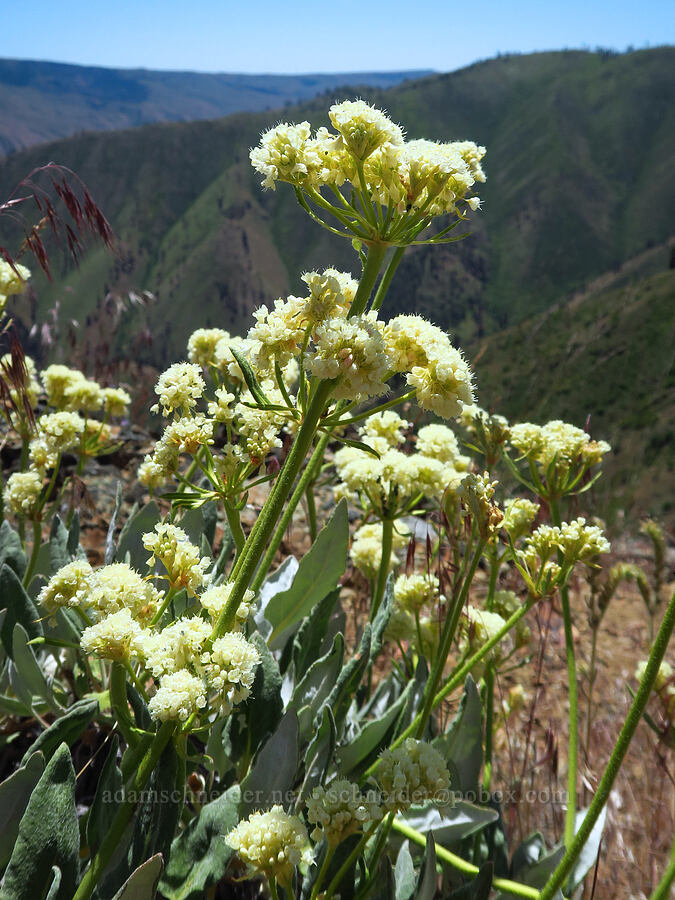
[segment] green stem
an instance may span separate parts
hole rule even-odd
[[[273,875],[269,875],[268,882],[270,889],[270,893],[273,900],[279,900],[277,888],[276,883],[276,879]]]
[[[317,520],[316,507],[314,495],[314,482],[308,483],[305,491],[305,495],[307,507],[309,532],[311,544],[315,541],[317,534]]]
[[[642,717],[654,685],[672,633],[675,626],[675,592],[671,599],[660,628],[656,636],[641,683],[634,698],[625,721],[592,801],[578,831],[567,848],[565,854],[541,893],[541,900],[551,900],[565,882],[584,847],[606,803],[629,746]]]
[[[307,410],[305,418],[272,490],[265,503],[240,557],[241,563],[237,570],[230,596],[214,627],[212,641],[221,636],[233,626],[236,612],[253,577],[259,561],[263,556],[268,541],[282,513],[284,504],[290,493],[299,470],[303,463],[316,431],[317,426],[334,386],[333,381],[325,380],[320,382]]]
[[[569,701],[568,769],[567,786],[568,797],[565,821],[564,836],[565,845],[569,847],[574,839],[576,812],[576,788],[577,790],[579,728],[578,717],[578,688],[570,602],[568,586],[566,584],[561,587],[560,591],[566,649]],[[560,527],[561,519],[557,499],[551,498],[549,502],[552,521],[555,526]]]
[[[536,598],[530,597],[525,604],[510,617],[498,632],[494,635],[456,670],[433,699],[432,709],[436,708],[449,695],[457,688],[463,684],[466,677],[476,665],[482,661],[490,652],[525,615],[536,602]],[[395,749],[407,738],[414,734],[422,720],[423,713],[419,713],[412,722],[396,739],[391,745],[390,749]],[[362,777],[362,781],[374,773],[379,763],[377,762],[368,768]]]
[[[324,895],[323,900],[329,900],[335,893],[341,882],[361,853],[367,842],[379,825],[379,823],[375,823],[372,827],[366,830],[359,841],[331,881]]]
[[[476,547],[467,572],[464,577],[461,592],[457,598],[451,615],[447,617],[444,623],[438,651],[434,659],[427,687],[424,705],[419,721],[416,738],[421,739],[429,717],[434,706],[435,693],[438,689],[465,602],[474,576],[484,549],[485,541],[481,538]]]
[[[253,591],[257,592],[262,584],[272,564],[279,546],[288,527],[297,506],[320,465],[330,438],[330,432],[321,436],[309,461],[292,494],[276,527],[269,545],[261,562],[251,587]]]
[[[246,541],[246,537],[241,525],[240,518],[238,511],[231,506],[228,502],[224,502],[224,506],[227,519],[237,552],[240,553],[243,549]]]
[[[151,625],[155,625],[159,623],[164,613],[175,596],[177,592],[176,588],[170,587],[162,604],[150,622]]]
[[[141,793],[165,748],[173,734],[175,726],[173,722],[165,722],[154,738],[146,754],[141,761],[134,778],[124,800],[120,806],[97,853],[93,858],[72,900],[89,900],[113,853],[118,846],[127,825],[137,805],[136,797]]]
[[[316,900],[320,891],[320,886],[328,871],[330,864],[335,852],[335,847],[327,846],[326,854],[311,892],[310,900]]]
[[[675,882],[675,838],[671,850],[670,860],[668,865],[661,880],[651,895],[650,900],[667,900],[671,895],[670,890]]]
[[[387,248],[385,244],[375,243],[371,243],[369,247],[364,268],[355,297],[348,314],[349,317],[360,315],[364,312],[378,276]]]
[[[370,618],[372,622],[378,610],[383,598],[390,566],[393,542],[393,529],[394,523],[393,519],[386,518],[382,520],[382,546],[381,559],[371,605]]]
[[[28,587],[36,565],[41,543],[42,530],[40,521],[35,520],[32,522],[33,536],[33,541],[30,559],[22,582],[24,587]]]
[[[492,883],[493,888],[503,892],[534,900],[538,900],[542,896],[537,889],[509,879],[494,877]],[[437,858],[465,874],[473,876],[479,874],[479,867],[472,864],[438,844],[435,845]],[[398,819],[394,819],[393,828],[405,837],[423,847],[426,845],[426,836]]]
[[[112,665],[110,673],[109,690],[111,706],[121,732],[128,745],[132,746],[137,743],[137,739],[132,730],[133,725],[129,713],[126,690],[126,671],[123,663],[115,661]]]
[[[396,247],[379,285],[370,310],[378,311],[381,307],[393,277],[405,251],[405,247]]]
[[[590,760],[590,747],[592,724],[592,710],[593,694],[596,676],[597,638],[598,638],[599,622],[593,626],[592,633],[591,653],[589,667],[589,677],[586,722],[586,737],[585,750],[586,758]]]
[[[485,681],[485,703],[486,711],[485,734],[485,752],[484,779],[483,783],[485,791],[489,792],[491,783],[492,771],[494,715],[494,696],[495,674],[494,663],[491,658],[486,664]],[[493,611],[494,597],[499,570],[499,560],[496,546],[490,545],[490,576],[486,606],[487,611]]]

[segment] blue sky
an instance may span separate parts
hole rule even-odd
[[[1,18],[0,56],[109,66],[240,72],[323,72],[430,68],[445,72],[505,52],[604,46],[622,50],[675,42],[675,4],[670,0],[566,0],[529,0],[471,3],[446,0],[370,0],[275,0],[219,0],[181,0],[118,0],[113,4],[95,0],[33,0],[29,4],[4,0]]]

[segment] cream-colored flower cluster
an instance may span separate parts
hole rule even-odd
[[[382,523],[366,523],[356,530],[353,536],[350,551],[350,556],[355,567],[367,578],[371,580],[376,577],[380,567],[382,554],[382,542],[383,530]],[[395,551],[403,548],[409,542],[409,535],[406,529],[400,529],[394,528],[393,537],[393,551],[390,562],[392,567],[398,565],[398,561]]]
[[[438,603],[445,603],[445,598],[440,594],[438,577],[428,573],[424,575],[414,574],[409,575],[403,574],[399,575],[394,583],[394,604],[384,634],[385,641],[400,643],[407,642],[420,655],[432,658],[439,643],[441,619],[438,612]]]
[[[512,498],[505,501],[504,506],[504,518],[502,522],[502,527],[508,534],[510,538],[514,543],[528,533],[540,509],[540,505],[526,498]]]
[[[397,448],[403,444],[408,423],[391,410],[372,415],[360,430],[360,439],[377,452],[379,458],[357,447],[347,446],[336,452],[334,461],[339,482],[335,493],[358,501],[364,511],[371,511],[381,518],[395,518],[410,510],[423,498],[439,500],[445,491],[457,489],[463,477],[468,460],[458,454],[456,438],[450,429],[442,425],[432,425],[422,428],[415,449],[408,454]]]
[[[386,811],[401,811],[407,809],[413,804],[421,804],[427,801],[446,802],[450,781],[447,766],[441,754],[429,744],[409,738],[404,741],[398,748],[385,750],[381,755],[376,772],[377,779],[384,793],[382,804]]]
[[[18,263],[14,263],[14,266],[10,265],[4,258],[0,258],[0,316],[5,308],[8,297],[20,293],[24,290],[26,283],[31,276],[30,270],[26,267]]]
[[[209,557],[202,557],[198,547],[190,542],[186,533],[179,527],[169,523],[157,523],[154,532],[143,534],[143,546],[152,553],[147,562],[148,566],[153,567],[157,558],[164,566],[170,586],[175,589],[185,587],[190,597],[200,588],[208,584],[208,577],[206,573],[212,562]]]
[[[527,423],[511,425],[509,442],[524,457],[539,464],[545,472],[551,466],[560,471],[578,465],[587,468],[600,462],[603,456],[611,450],[610,445],[604,441],[593,441],[588,434],[581,429],[560,420],[552,420],[543,426]]]
[[[348,101],[332,105],[328,115],[337,133],[332,133],[322,126],[313,137],[308,121],[294,125],[283,123],[263,133],[259,145],[249,153],[253,166],[263,177],[263,187],[274,189],[277,181],[287,182],[307,192],[310,196],[325,186],[339,187],[348,181],[357,192],[367,192],[369,200],[400,214],[417,213],[432,216],[478,208],[481,202],[470,193],[475,183],[486,181],[481,162],[486,150],[470,141],[439,143],[426,140],[405,141],[403,131],[382,111],[360,100]]]
[[[242,860],[256,870],[263,873],[269,878],[274,878],[284,886],[290,888],[294,869],[302,864],[309,864],[313,858],[306,829],[300,818],[286,813],[281,806],[276,805],[266,812],[254,812],[247,819],[242,821],[225,836],[226,843],[236,851]]]
[[[490,475],[486,472],[482,474],[469,473],[463,480],[461,490],[461,498],[463,506],[463,513],[472,517],[476,523],[480,534],[485,538],[489,538],[501,527],[504,515],[494,499],[495,489],[498,482],[490,480]]]
[[[162,721],[183,721],[203,711],[223,716],[249,696],[260,660],[260,652],[239,631],[227,633],[211,643],[214,623],[231,594],[232,585],[208,586],[204,571],[210,561],[199,558],[196,547],[188,542],[184,532],[176,526],[159,524],[155,531],[144,536],[146,545],[152,545],[153,557],[161,558],[172,575],[172,587],[189,586],[198,596],[190,612],[165,625],[162,614],[170,599],[126,563],[113,563],[94,570],[86,560],[75,560],[60,569],[41,590],[37,600],[50,615],[62,607],[76,610],[88,624],[82,633],[81,647],[86,652],[107,660],[136,663],[159,684],[149,703],[150,715]],[[243,627],[250,613],[253,594],[248,590],[236,614],[237,627]]]
[[[499,613],[468,605],[465,610],[464,625],[465,648],[470,656],[482,648],[486,643],[497,635],[505,625],[505,620]],[[513,641],[511,635],[507,633],[492,649],[486,658],[498,666],[509,656],[513,649]],[[473,675],[478,676],[483,671],[484,661],[477,668]]]
[[[17,515],[31,519],[38,510],[39,501],[43,486],[43,478],[39,471],[30,469],[25,472],[16,472],[10,476],[4,489],[4,500]]]
[[[329,847],[336,847],[351,834],[362,830],[368,825],[381,819],[383,812],[372,791],[363,794],[358,785],[346,779],[339,778],[332,781],[327,787],[316,786],[307,801],[307,818],[310,824],[315,826],[311,836],[314,841],[318,841],[325,837]]]

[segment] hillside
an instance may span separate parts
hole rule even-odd
[[[375,72],[293,75],[255,75],[119,69],[22,60],[0,59],[0,155],[84,131],[106,131],[131,127],[153,122],[202,120],[215,118],[243,110],[254,111],[279,108],[346,85],[387,88],[409,78],[419,77],[429,72]]]
[[[613,452],[607,459],[604,476],[593,489],[603,510],[610,516],[620,510],[643,516],[648,511],[672,522],[675,511],[672,489],[675,472],[675,377],[674,362],[675,334],[675,240],[645,253],[596,281],[588,290],[528,320],[468,347],[475,371],[480,404],[506,415],[513,421],[543,422],[558,417],[583,427],[589,417],[591,434],[610,441]]]
[[[388,304],[392,310],[417,309],[458,334],[463,342],[518,322],[541,311],[628,259],[671,236],[675,204],[675,173],[668,159],[675,132],[675,85],[671,77],[675,48],[660,48],[620,55],[570,51],[498,58],[448,75],[430,77],[367,95],[405,125],[409,135],[445,139],[472,138],[488,146],[488,182],[481,189],[485,209],[471,217],[472,237],[458,245],[407,251]],[[263,193],[248,161],[248,150],[263,129],[279,119],[279,112],[236,115],[214,121],[146,126],[121,132],[89,134],[18,153],[0,163],[0,196],[6,195],[31,168],[50,159],[69,165],[85,179],[123,241],[123,255],[117,261],[96,248],[77,272],[68,267],[50,284],[36,280],[42,311],[59,299],[63,315],[80,319],[93,310],[107,289],[151,289],[159,299],[151,321],[155,337],[153,360],[159,364],[182,353],[188,333],[198,324],[243,329],[254,306],[285,292],[299,290],[298,273],[325,264],[355,269],[355,257],[348,242],[328,237],[299,210],[290,190]],[[283,111],[284,118],[327,124],[326,97]],[[7,246],[18,246],[19,238],[4,220],[3,233]]]

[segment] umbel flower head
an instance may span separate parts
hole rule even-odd
[[[307,801],[307,819],[315,828],[311,835],[313,840],[318,841],[325,836],[329,846],[336,847],[351,834],[361,830],[372,822],[379,821],[382,817],[382,809],[373,796],[363,795],[358,785],[345,779],[334,779],[328,787],[316,786]]]
[[[273,877],[286,887],[290,887],[294,869],[302,863],[309,863],[312,857],[307,831],[299,817],[287,814],[280,805],[275,805],[269,811],[252,813],[247,820],[242,821],[225,836],[226,843],[236,851],[242,860],[268,877]]]
[[[428,800],[444,803],[450,783],[449,773],[443,757],[429,744],[409,738],[404,741],[398,748],[385,750],[381,755],[376,774],[377,779],[384,793],[383,807],[388,811],[399,811],[407,809],[413,804],[421,804]]]
[[[34,469],[29,469],[25,472],[15,472],[9,478],[5,487],[5,500],[16,514],[23,517],[32,518],[38,509],[38,504],[43,485],[42,474]]]
[[[383,111],[361,100],[347,100],[331,105],[328,114],[335,133],[322,126],[313,137],[308,121],[297,124],[281,123],[262,134],[260,144],[249,152],[252,165],[263,177],[263,187],[274,189],[277,181],[289,182],[306,210],[312,203],[316,209],[313,217],[324,224],[323,216],[332,216],[338,223],[330,229],[347,237],[383,241],[400,246],[412,243],[431,243],[446,239],[444,233],[424,239],[419,236],[434,216],[450,214],[463,218],[466,211],[480,208],[480,200],[472,194],[473,185],[486,179],[481,164],[486,149],[470,141],[440,143],[424,140],[405,142],[403,130]],[[347,184],[352,187],[336,199],[334,190]],[[373,204],[382,206],[381,214],[373,211]],[[331,193],[320,194],[323,187],[332,187]]]
[[[201,679],[185,669],[181,669],[162,678],[160,686],[155,694],[149,701],[148,708],[152,717],[163,722],[170,721],[186,721],[190,716],[204,708],[207,702],[205,685]]]
[[[167,572],[169,583],[174,588],[185,587],[189,595],[193,595],[197,589],[208,581],[206,570],[211,566],[211,559],[200,555],[199,549],[189,541],[187,534],[180,528],[169,523],[158,523],[155,527],[155,531],[143,534],[143,546],[152,552],[147,565],[153,566],[156,558],[162,562]]]

